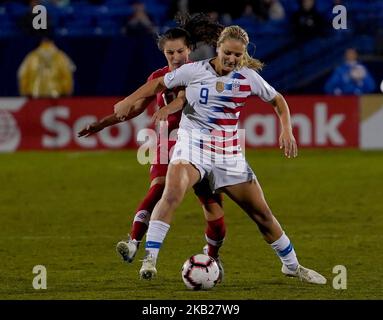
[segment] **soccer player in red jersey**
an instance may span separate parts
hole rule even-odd
[[[165,55],[168,65],[155,71],[149,76],[148,81],[161,77],[188,62],[190,52],[196,42],[201,40],[209,44],[215,43],[223,27],[210,21],[207,16],[200,14],[193,17],[183,17],[182,27],[170,29],[158,38],[158,47]],[[169,160],[171,156],[170,152],[176,141],[169,140],[165,141],[167,146],[160,145],[164,142],[159,139],[157,145],[157,151],[156,158],[150,169],[150,175],[151,183],[147,194],[137,208],[128,240],[119,242],[116,247],[117,251],[126,262],[132,262],[135,256],[140,243],[147,230],[151,214],[155,206],[163,194]],[[194,190],[202,205],[207,224],[205,235],[208,244],[204,247],[204,252],[216,260],[220,268],[220,276],[222,281],[223,273],[222,263],[219,258],[218,251],[224,240],[226,229],[224,221],[224,213],[222,207],[222,196],[212,192],[206,179],[195,185]],[[159,110],[152,116],[156,122],[163,120],[167,121],[169,133],[178,128],[185,100],[184,88],[178,87],[170,90],[166,89],[156,94],[156,100]],[[108,116],[97,122],[91,124],[79,131],[78,136],[89,136],[108,126],[131,119],[143,112],[152,101],[152,97],[138,100],[123,118],[117,119],[114,114]]]

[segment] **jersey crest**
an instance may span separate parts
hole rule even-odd
[[[217,81],[216,84],[216,90],[219,94],[220,93],[224,91],[224,83],[220,81]]]
[[[240,90],[240,81],[238,80],[233,80],[232,87],[232,93],[235,94],[239,92]]]

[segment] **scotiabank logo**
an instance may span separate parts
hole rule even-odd
[[[340,129],[346,118],[345,114],[338,114],[328,115],[328,106],[323,103],[319,103],[314,106],[314,118],[304,114],[295,114],[291,115],[291,121],[296,133],[296,138],[301,146],[309,146],[314,145],[321,146],[325,146],[330,144],[336,146],[342,146],[346,144],[346,138]],[[246,118],[243,125],[246,132],[246,141],[249,146],[273,146],[278,143],[279,133],[279,120],[274,114],[264,115],[255,114]]]
[[[20,142],[21,138],[20,131],[18,127],[17,122],[11,113],[6,110],[0,110],[0,152],[5,151],[7,152],[16,150]]]
[[[22,136],[19,125],[17,120],[14,116],[14,113],[19,111],[25,103],[26,99],[24,98],[2,98],[0,101],[0,152],[10,152],[14,151],[18,149],[20,145]]]
[[[150,123],[150,118],[144,114],[132,121],[120,123],[112,127],[108,127],[93,136],[86,138],[78,138],[77,133],[82,129],[91,123],[96,121],[101,118],[94,115],[82,115],[76,118],[71,115],[71,108],[67,106],[54,106],[46,109],[41,115],[41,124],[45,132],[42,136],[41,144],[43,148],[53,149],[73,147],[77,147],[89,149],[102,148],[109,148],[116,149],[125,147],[136,139],[133,134]]]
[[[358,142],[359,120],[357,99],[353,98],[331,98],[327,97],[322,101],[315,101],[314,98],[295,98],[291,104],[291,119],[294,135],[300,147],[353,147],[358,146]],[[278,146],[278,141],[280,133],[280,121],[273,109],[267,104],[262,104],[257,108],[258,101],[252,105],[247,105],[244,117],[241,117],[241,124],[246,133],[246,142],[248,147],[273,147]]]

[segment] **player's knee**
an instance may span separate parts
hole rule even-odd
[[[274,218],[272,212],[268,207],[261,210],[257,210],[251,211],[250,215],[258,224],[265,225],[265,226],[273,223]]]
[[[161,200],[165,202],[167,206],[173,208],[178,206],[181,202],[183,198],[183,193],[179,192],[179,190],[174,189],[170,188],[169,187],[163,195]]]

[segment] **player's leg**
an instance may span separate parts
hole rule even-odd
[[[149,225],[145,243],[146,255],[144,259],[142,267],[140,271],[141,278],[146,279],[151,279],[157,272],[155,267],[159,251],[169,229],[173,214],[176,209],[181,203],[188,189],[190,189],[200,178],[200,173],[192,164],[179,161],[169,164],[164,191],[161,198],[156,205],[153,211]]]
[[[205,238],[207,242],[203,249],[204,253],[212,257],[217,261],[220,271],[220,276],[219,281],[222,282],[224,275],[224,270],[222,262],[219,256],[219,250],[225,240],[226,228],[224,220],[223,201],[223,196],[219,193],[212,193],[207,179],[203,179],[202,181],[193,186],[194,192],[198,197],[203,209],[205,218],[207,225],[205,232]]]
[[[151,181],[150,187],[148,192],[137,208],[131,228],[130,233],[131,238],[137,241],[141,241],[147,230],[150,219],[151,214],[155,206],[161,197],[165,186],[165,176],[157,177]]]
[[[218,257],[219,248],[222,246],[226,233],[226,229],[224,221],[223,200],[222,194],[218,193],[212,193],[207,179],[203,179],[202,181],[193,186],[194,191],[197,196],[198,197],[203,209],[206,222],[207,222],[207,227],[205,232],[205,236],[207,243],[207,254],[213,257]]]
[[[121,256],[123,260],[129,263],[133,261],[138,249],[140,243],[148,228],[150,217],[155,206],[161,197],[165,186],[165,178],[168,166],[167,164],[158,164],[160,163],[151,165],[150,174],[151,184],[148,192],[137,208],[132,224],[128,240],[118,242],[116,248],[117,251]]]
[[[225,238],[226,232],[226,226],[224,220],[224,212],[222,206],[222,197],[220,202],[217,201],[207,202],[203,205],[203,209],[207,225],[205,232],[205,238],[207,242],[203,249],[204,253],[214,258],[218,265],[220,272],[218,281],[222,282],[224,278],[224,269],[222,261],[219,255],[219,250],[223,243]]]
[[[326,283],[326,279],[315,271],[300,266],[294,249],[289,239],[282,229],[279,223],[272,213],[266,201],[261,187],[257,181],[254,180],[223,188],[228,196],[232,199],[242,208],[257,225],[265,240],[275,251],[283,264],[282,271],[286,275],[299,277],[305,281],[318,284],[322,284]]]
[[[226,187],[224,189],[226,194],[242,208],[257,225],[264,238],[267,243],[272,243],[281,237],[283,233],[282,229],[278,222],[273,215],[264,197],[262,189],[257,181],[253,180]]]

